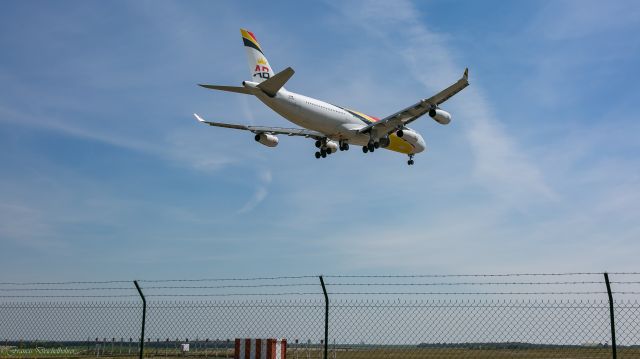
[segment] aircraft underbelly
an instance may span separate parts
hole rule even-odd
[[[351,116],[346,116],[341,113],[332,113],[314,108],[299,102],[304,102],[304,98],[291,98],[292,94],[286,93],[282,95],[278,94],[274,99],[266,96],[258,96],[260,100],[277,113],[291,122],[299,126],[326,134],[328,138],[335,140],[345,140],[349,143],[354,145],[363,146],[367,145],[370,139],[368,134],[357,133],[357,129],[364,125],[355,120]],[[425,149],[422,144],[409,142],[405,139],[397,137],[395,134],[390,134],[390,144],[385,149],[401,153],[409,154],[421,152]]]
[[[297,125],[305,128],[323,133],[332,138],[334,137],[339,138],[344,130],[343,126],[345,123],[342,114],[324,113],[322,111],[311,109],[294,101],[288,100],[285,95],[283,98],[269,98],[262,101],[276,112],[288,120]]]

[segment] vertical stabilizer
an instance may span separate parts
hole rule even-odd
[[[254,34],[246,29],[241,29],[241,32],[248,59],[251,77],[251,81],[258,83],[260,83],[274,76],[274,73],[259,44]]]

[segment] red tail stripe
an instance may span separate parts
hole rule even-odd
[[[258,43],[257,39],[253,33],[251,31],[247,31],[247,32],[253,39],[256,43]]]

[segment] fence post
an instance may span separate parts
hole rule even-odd
[[[324,359],[328,359],[328,331],[329,309],[329,301],[327,292],[322,274],[319,277],[325,299],[325,317],[324,340]]]
[[[607,289],[609,301],[610,317],[611,334],[612,346],[612,358],[617,359],[617,349],[615,331],[615,319],[613,301],[612,293],[608,273],[605,271],[604,276]]]
[[[145,323],[146,317],[146,300],[140,287],[137,280],[134,280],[134,283],[137,290],[142,300],[143,304],[143,310],[142,321],[141,330],[140,343],[139,358],[141,359],[143,358],[144,344]]]

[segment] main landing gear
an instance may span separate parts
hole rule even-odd
[[[326,141],[318,140],[315,142],[315,146],[319,149],[315,154],[315,158],[319,159],[320,158],[326,158],[328,155],[336,152],[336,148],[330,146],[335,146],[335,142],[331,142],[328,146]],[[349,144],[346,142],[340,141],[337,148],[341,151],[345,151],[349,150]]]
[[[315,158],[318,159],[322,157],[322,158],[326,158],[328,152],[323,149],[322,149],[319,151],[315,152]]]
[[[322,158],[326,158],[327,155],[331,153],[331,150],[327,151],[326,145],[326,141],[317,140],[315,143],[315,147],[316,147],[320,150],[316,152],[315,153],[315,158],[317,159]]]
[[[385,148],[389,146],[390,142],[389,137],[384,137],[386,138],[381,138],[378,140],[370,140],[367,145],[363,146],[362,151],[363,149],[363,153],[373,152],[377,149],[381,148]]]
[[[408,165],[413,165],[414,163],[414,159],[413,161],[414,154],[409,154],[408,157],[409,155]]]

